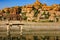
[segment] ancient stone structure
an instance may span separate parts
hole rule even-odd
[[[59,32],[60,28],[60,25],[57,23],[36,23],[38,24],[31,22],[33,23],[26,23],[28,22],[24,23],[23,23],[19,21],[6,21],[8,22],[0,23],[0,40],[60,40],[60,30]],[[3,22],[3,21],[2,20],[2,22]],[[52,28],[52,26],[53,26],[53,27]],[[56,29],[56,30],[55,31],[55,29]]]
[[[55,23],[57,19],[59,22],[60,18],[60,11],[59,13],[60,9],[60,5],[56,4],[50,5],[52,6],[47,6],[47,4],[43,4],[40,2],[38,1],[40,0],[35,0],[37,1],[32,4],[30,4],[22,6],[18,7],[20,6],[17,6],[9,8],[5,8],[2,10],[0,10],[0,15],[1,19],[5,19],[3,20],[8,19],[12,18],[10,19],[14,20],[12,19],[17,20],[16,15],[18,18],[19,19],[22,18],[23,21],[24,19],[28,21],[28,20],[33,21],[33,20],[36,21],[37,19],[37,22],[41,20],[42,18],[42,20],[46,20],[47,18],[48,21],[53,20]],[[17,16],[18,14],[20,16]],[[53,11],[53,12],[52,13],[52,11]],[[55,16],[52,16],[53,15]],[[9,16],[10,16],[10,17],[9,18]],[[19,17],[20,17],[20,18],[19,18]]]

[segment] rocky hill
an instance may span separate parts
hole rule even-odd
[[[14,20],[27,21],[40,22],[59,22],[60,20],[60,5],[58,4],[54,4],[50,6],[48,6],[45,4],[40,3],[39,0],[35,0],[37,1],[32,4],[30,4],[22,6],[16,6],[9,8],[5,8],[1,10],[0,11],[0,20]]]

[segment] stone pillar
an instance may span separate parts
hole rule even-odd
[[[19,37],[20,35],[19,39],[22,40],[22,27],[23,26],[19,25]]]
[[[10,29],[10,27],[13,25],[8,25],[7,28],[7,36],[8,40],[11,40]]]
[[[7,35],[9,35],[9,24],[7,27]]]
[[[21,36],[23,31],[21,30],[23,29],[21,25],[19,25],[20,34]]]

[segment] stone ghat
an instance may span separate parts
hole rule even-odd
[[[1,21],[0,24],[0,40],[60,40],[60,24],[59,26],[60,23],[39,23],[31,22],[27,22],[13,21],[8,21],[4,22],[6,21]]]

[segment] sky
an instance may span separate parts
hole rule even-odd
[[[21,6],[34,3],[36,0],[0,0],[0,9],[6,8],[7,7],[20,6]],[[50,5],[55,4],[60,4],[60,0],[39,0],[42,4],[46,3],[46,4],[50,6]]]

